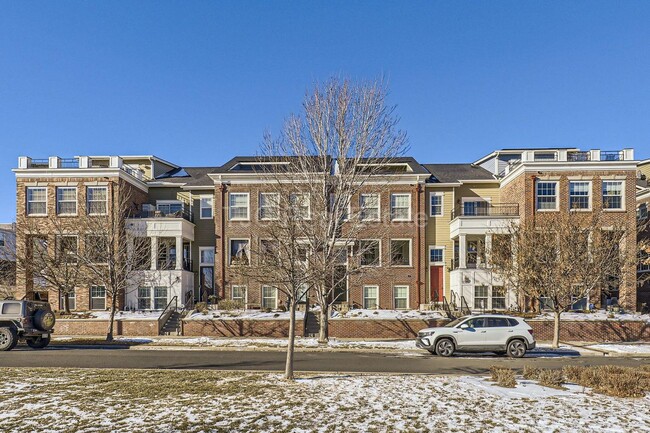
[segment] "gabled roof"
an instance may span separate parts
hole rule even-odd
[[[423,164],[423,167],[431,173],[432,177],[431,182],[436,183],[453,183],[461,181],[478,180],[496,180],[491,172],[477,165],[466,163],[460,163],[456,164]]]

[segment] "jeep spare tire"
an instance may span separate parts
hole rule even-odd
[[[13,328],[5,327],[0,327],[0,351],[8,351],[13,349],[17,345],[18,339],[16,332]]]
[[[34,316],[33,321],[34,326],[41,331],[48,332],[52,330],[55,324],[55,318],[54,313],[48,310],[39,309],[35,312]]]

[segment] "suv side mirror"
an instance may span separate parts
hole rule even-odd
[[[469,327],[469,325],[465,323],[462,324],[458,327],[461,329],[468,329]]]

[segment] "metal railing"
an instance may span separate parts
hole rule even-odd
[[[131,166],[124,163],[121,167],[122,170],[133,177],[141,181],[148,181],[153,180],[148,176],[144,175],[144,170],[137,168]]]
[[[143,210],[134,214],[129,218],[182,218],[190,222],[193,222],[193,212],[186,209],[179,210],[170,212],[166,212],[159,210]]]
[[[65,158],[60,160],[60,168],[79,168],[79,162],[78,158]]]
[[[603,161],[620,161],[624,159],[623,152],[621,151],[601,151],[600,154],[600,160]]]
[[[163,310],[158,318],[158,335],[161,332],[165,324],[173,312],[178,310],[177,296],[174,296],[169,302]]]
[[[49,168],[49,159],[32,159],[30,165],[28,165],[32,168]]]
[[[590,161],[591,161],[591,152],[587,151],[574,151],[572,152],[568,152],[567,155],[567,161],[575,162]]]
[[[519,216],[519,204],[515,203],[485,204],[481,203],[474,206],[462,207],[453,210],[451,217],[453,219],[459,217],[474,217],[497,216]]]

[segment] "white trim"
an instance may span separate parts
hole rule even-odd
[[[17,179],[44,178],[62,178],[66,177],[75,178],[95,178],[116,177],[125,180],[143,191],[148,193],[148,184],[130,175],[123,170],[118,168],[113,168],[103,167],[101,168],[67,169],[62,168],[52,169],[13,169]]]
[[[199,267],[204,266],[215,266],[215,262],[216,250],[214,246],[200,246],[199,249],[199,258],[198,256]],[[202,259],[202,252],[206,250],[211,250],[213,255],[213,261],[212,263],[208,262],[203,262]]]
[[[389,198],[390,214],[390,220],[399,222],[406,221],[412,221],[412,194],[408,192],[395,192],[390,194]],[[408,196],[408,214],[407,218],[393,218],[393,196]]]
[[[228,221],[250,221],[250,192],[228,192]],[[230,199],[232,194],[239,195],[245,195],[247,198],[247,216],[244,218],[232,218],[231,200]]]
[[[363,285],[362,288],[362,304],[364,309],[368,309],[370,307],[367,307],[366,303],[366,299],[375,299],[375,303],[376,303],[375,309],[379,309],[379,285],[370,284],[368,285]],[[375,288],[376,290],[376,297],[374,298],[366,298],[366,288]]]
[[[25,186],[25,215],[30,217],[47,216],[48,212],[48,190],[47,186]],[[28,213],[29,205],[29,189],[41,189],[45,191],[45,213]],[[42,201],[34,202],[35,203],[42,203]]]
[[[429,216],[432,217],[440,217],[444,216],[444,192],[440,191],[435,191],[437,192],[430,192],[429,195]],[[433,197],[440,197],[440,214],[433,214],[432,212],[433,206],[432,201]]]
[[[210,220],[214,218],[214,197],[213,195],[209,195],[203,194],[205,195],[198,195],[199,201],[199,219],[204,220]],[[211,200],[209,210],[210,208],[210,217],[204,217],[203,214],[203,209],[208,209],[208,207],[204,207],[202,200],[205,199],[209,199]]]
[[[56,211],[56,216],[77,216],[79,212],[78,207],[79,207],[78,198],[78,190],[77,186],[56,186],[55,189]],[[74,190],[74,200],[62,200],[64,201],[59,200],[59,191],[64,189],[69,190]],[[75,212],[61,212],[60,207],[61,202],[66,203],[70,203],[74,202],[75,206]]]
[[[280,193],[274,192],[265,192],[261,191],[258,195],[258,219],[261,221],[272,221],[279,220],[280,208]],[[273,195],[277,197],[276,208],[276,218],[262,218],[262,212],[261,199],[262,195]],[[270,206],[265,206],[266,209]]]
[[[568,191],[567,198],[568,196],[568,201],[567,205],[568,205],[570,211],[581,212],[587,212],[592,211],[593,203],[593,184],[591,180],[569,180]],[[588,183],[588,208],[571,208],[571,183]],[[581,197],[580,195],[575,197]]]
[[[361,221],[368,222],[376,222],[381,221],[381,193],[367,192],[369,193],[359,193],[359,211],[360,217],[362,213],[364,208],[362,204],[362,196],[368,196],[377,195],[377,218],[368,218],[364,219],[360,218]]]
[[[227,266],[233,266],[231,262],[232,256],[232,241],[247,241],[248,243],[248,265],[249,267],[252,263],[251,252],[251,238],[246,238],[235,237],[231,238],[228,238],[228,254],[226,258],[227,262]]]
[[[275,297],[274,295],[275,303],[275,307],[270,309],[275,311],[278,307],[279,295],[279,290],[276,286],[269,284],[263,284],[260,288],[260,307],[263,308],[270,308],[268,307],[264,307],[264,288],[271,288],[275,290]],[[266,297],[266,299],[270,299],[270,297]]]
[[[243,284],[233,284],[235,285],[231,285],[231,300],[236,301],[234,300],[238,300],[241,298],[235,298],[234,295],[234,291],[236,287],[239,288],[243,288],[244,292],[243,304],[245,308],[248,304],[248,286]]]
[[[392,288],[393,288],[393,308],[397,310],[405,310],[409,309],[410,291],[410,286],[407,284],[394,284]],[[405,287],[406,289],[406,304],[404,308],[398,308],[396,304],[396,300],[397,298],[395,295],[395,289],[398,287]]]
[[[90,185],[86,184],[86,214],[91,216],[106,215],[108,214],[108,185]],[[106,192],[106,197],[105,201],[106,211],[102,213],[90,212],[90,206],[89,195],[88,193],[89,189],[104,189]],[[93,200],[93,202],[101,202],[98,200]]]
[[[307,196],[307,216],[303,218],[300,219],[305,220],[311,220],[311,194],[308,192],[298,192],[296,193],[290,193],[289,198],[289,204],[292,205],[297,204],[295,203],[292,203],[293,197],[303,196]],[[298,208],[302,207],[302,203],[296,203],[299,205]]]
[[[626,181],[618,179],[603,179],[601,182],[601,205],[604,212],[621,212],[626,210]],[[603,206],[605,197],[603,193],[603,185],[607,182],[612,183],[617,182],[621,183],[621,208],[606,208]]]
[[[409,238],[390,238],[389,241],[389,265],[392,267],[398,267],[402,268],[413,267],[413,240]],[[392,262],[392,245],[393,241],[409,241],[409,265],[394,265]]]
[[[430,266],[444,266],[445,264],[446,254],[446,250],[445,246],[433,245],[429,245],[428,250],[428,256],[427,260]],[[442,250],[442,261],[434,262],[431,261],[431,250],[433,250],[434,249],[438,249]]]
[[[559,210],[559,180],[547,180],[539,178],[535,180],[534,187],[534,206],[535,212],[554,212]],[[540,182],[545,183],[555,183],[555,196],[554,194],[555,202],[555,207],[552,209],[540,209],[538,206],[538,185]],[[549,196],[542,196],[545,197],[551,197]]]

